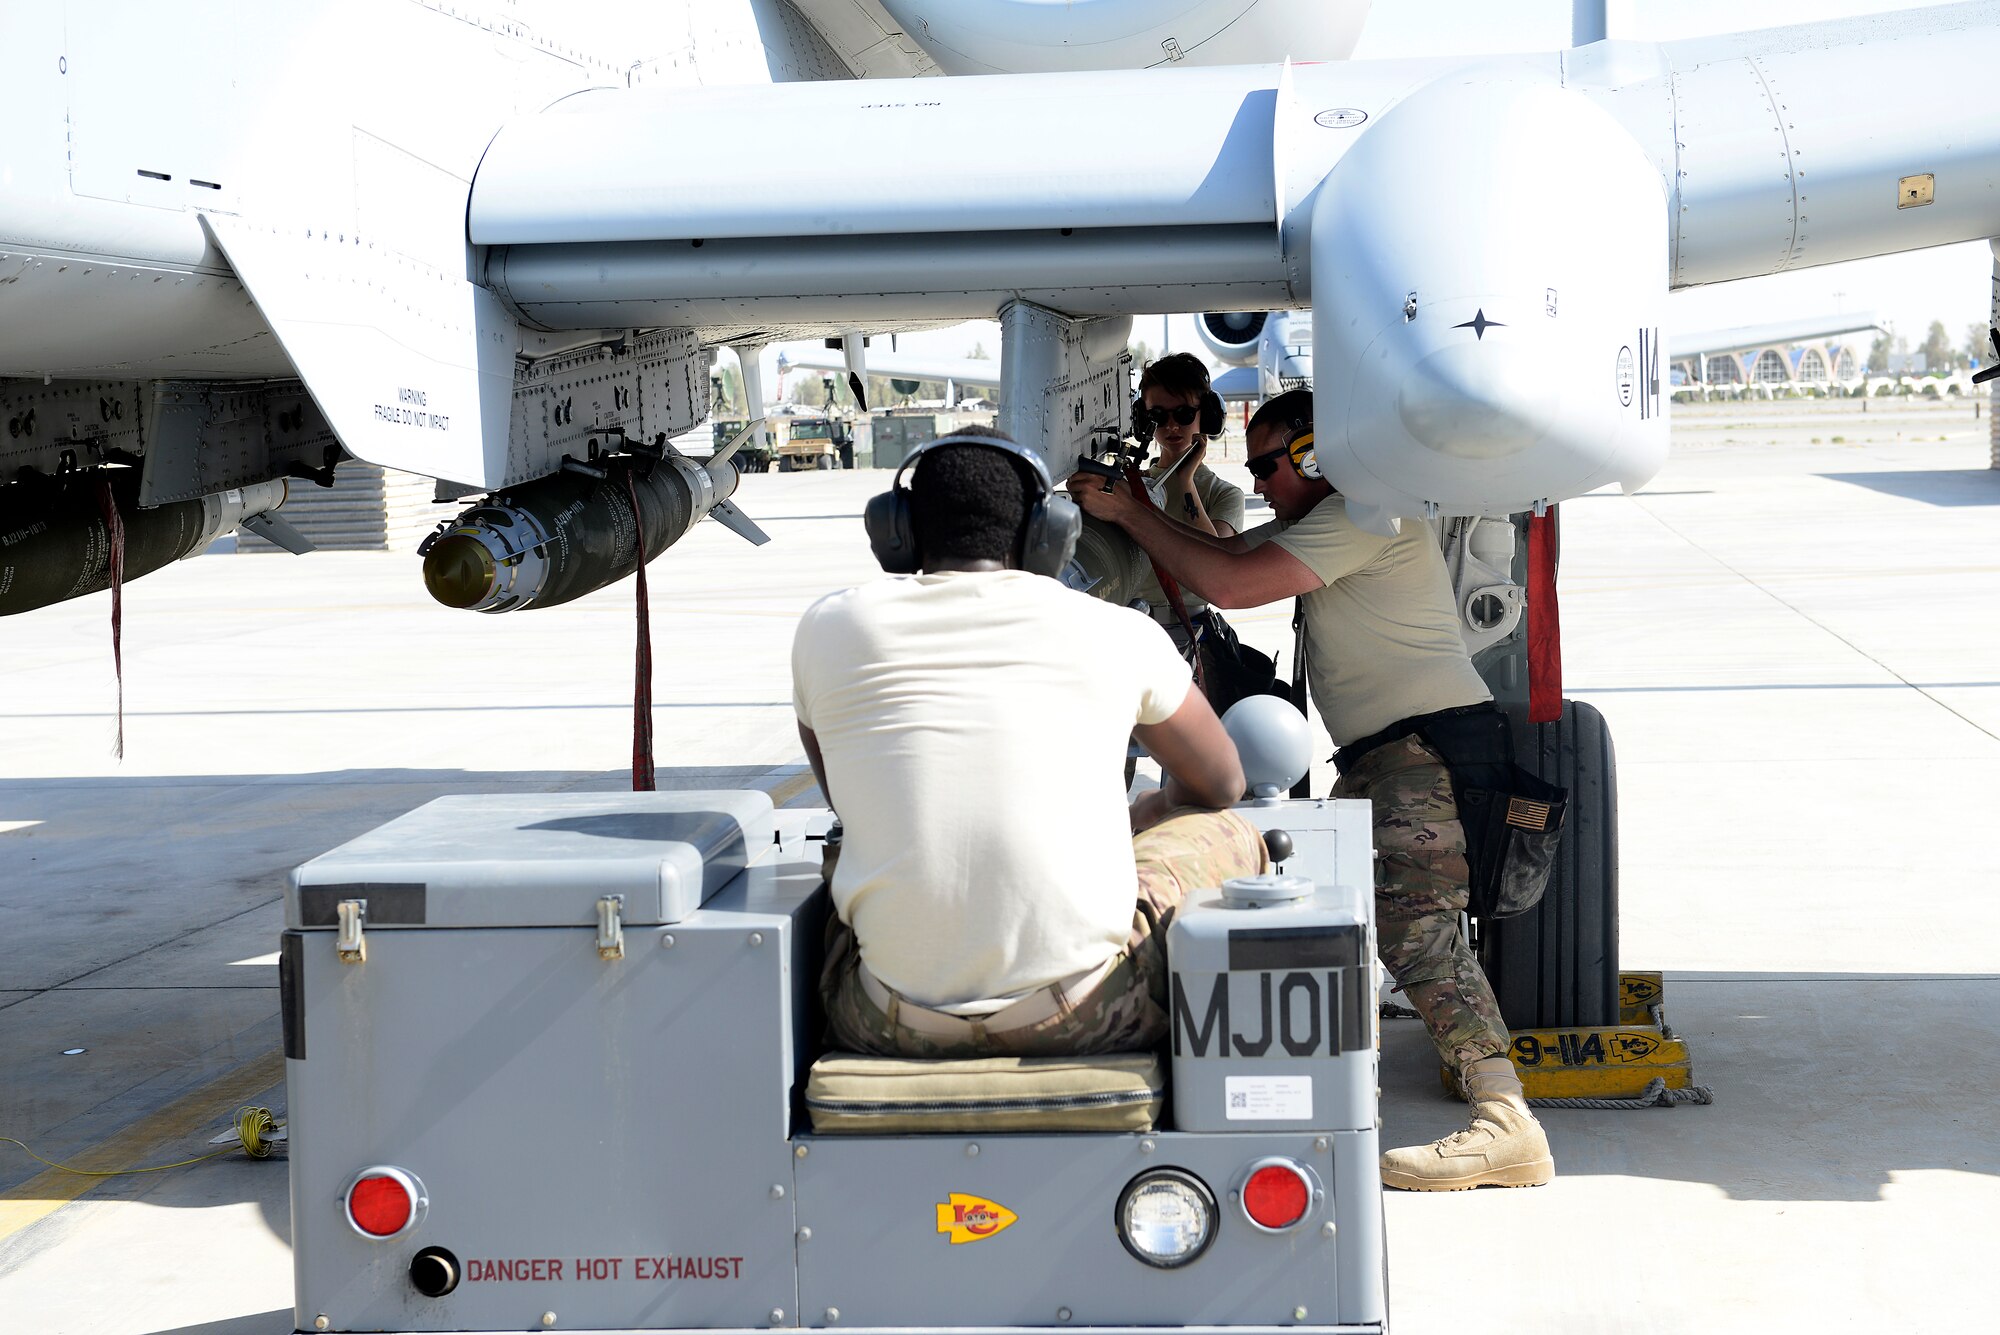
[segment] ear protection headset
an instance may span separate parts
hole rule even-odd
[[[1297,473],[1307,481],[1320,480],[1323,476],[1318,464],[1314,439],[1315,420],[1310,393],[1299,394],[1305,401],[1302,410],[1288,404],[1296,413],[1266,425],[1253,419],[1253,424],[1260,430],[1275,429]],[[1283,398],[1291,399],[1293,395],[1289,392]]]
[[[1213,389],[1203,391],[1198,402],[1198,429],[1203,436],[1213,437],[1219,435],[1223,429],[1225,414],[1223,402]],[[1152,443],[1155,427],[1150,411],[1144,404],[1142,395],[1135,395],[1132,400],[1130,413],[1133,437],[1146,445]]]
[[[1024,462],[1034,480],[1036,493],[1028,508],[1015,553],[1017,565],[1023,570],[1053,578],[1059,576],[1073,553],[1081,530],[1081,511],[1068,497],[1057,495],[1044,461],[1033,451],[1013,441],[995,437],[948,435],[912,450],[895,473],[891,490],[871,498],[864,510],[864,525],[875,557],[885,572],[893,574],[915,573],[920,567],[910,490],[904,485],[904,476],[923,454],[949,445],[977,446],[1005,452]]]
[[[1285,440],[1285,446],[1299,475],[1308,480],[1319,480],[1322,475],[1317,463],[1313,423],[1309,422],[1289,424]]]

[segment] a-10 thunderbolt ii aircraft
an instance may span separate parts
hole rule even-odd
[[[295,548],[303,545],[276,514],[288,480],[324,482],[349,457],[436,477],[444,496],[494,493],[432,548],[426,572],[440,598],[489,611],[556,604],[631,572],[636,559],[634,512],[651,556],[708,513],[761,540],[728,500],[737,476],[726,460],[645,459],[707,414],[707,366],[717,345],[819,331],[819,319],[662,326],[624,321],[563,332],[521,310],[482,273],[487,252],[467,244],[471,184],[501,125],[590,93],[726,87],[755,96],[777,83],[1049,68],[1269,61],[1292,49],[1338,59],[1349,51],[1367,6],[1257,0],[1179,5],[1164,20],[1122,0],[1028,14],[1037,7],[772,0],[621,6],[603,14],[520,0],[448,4],[382,0],[361,6],[213,4],[168,18],[148,5],[90,2],[13,12],[0,103],[12,130],[0,191],[0,614],[27,610],[154,570],[240,523]],[[699,108],[669,132],[720,151],[678,187],[763,192],[741,165],[760,128]],[[556,198],[599,172],[633,180],[650,169],[585,128],[528,189]],[[634,120],[615,136],[632,148],[657,131]],[[875,330],[913,323],[899,315],[837,325]]]
[[[2000,234],[2000,128],[1980,117],[1941,127],[1934,90],[1982,87],[2000,55],[2000,4],[1978,3],[1656,45],[1605,41],[1544,55],[1344,63],[1367,7],[1313,0],[1193,0],[1164,8],[1127,0],[769,0],[637,6],[608,19],[550,4],[420,0],[195,9],[81,0],[10,8],[0,109],[9,127],[0,199],[0,613],[103,588],[116,509],[127,578],[194,550],[233,522],[269,523],[285,489],[354,458],[438,478],[442,496],[488,496],[432,545],[426,569],[441,598],[488,611],[548,605],[630,573],[639,512],[650,556],[706,513],[755,532],[728,504],[734,469],[672,456],[660,443],[701,420],[715,348],[842,335],[859,370],[860,335],[997,315],[1003,325],[1004,426],[1063,465],[1123,412],[1127,320],[1163,310],[1311,310],[1320,466],[1372,524],[1406,514],[1509,514],[1653,473],[1667,442],[1660,319],[1668,289]],[[747,147],[810,128],[818,150],[778,191],[744,167]],[[943,160],[970,140],[989,146],[978,177],[872,170],[885,142],[912,163]]]

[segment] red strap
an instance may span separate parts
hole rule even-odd
[[[651,688],[652,666],[643,518],[632,469],[628,466],[623,472],[634,521],[637,562],[635,568],[636,637],[632,765],[632,788],[634,792],[655,790],[656,780],[653,756]]]
[[[122,707],[123,703],[121,630],[122,626],[122,582],[125,547],[125,531],[112,486],[108,478],[100,475],[98,479],[100,506],[103,514],[108,547],[107,561],[111,596],[111,630],[117,698],[116,728],[113,751],[116,757],[122,759],[124,752]]]
[[[1185,607],[1181,591],[1177,581],[1147,552],[1147,558],[1164,594],[1173,606],[1182,627],[1188,638],[1191,665],[1195,687],[1203,696],[1207,696],[1202,659],[1194,628]],[[1126,479],[1139,503],[1147,508],[1156,509],[1136,462],[1127,462]]]
[[[1527,579],[1527,645],[1529,688],[1529,721],[1536,724],[1559,721],[1562,709],[1562,689],[1560,627],[1556,584],[1559,547],[1556,507],[1550,506],[1543,515],[1530,517],[1528,528]]]

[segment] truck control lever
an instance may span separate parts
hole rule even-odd
[[[1263,839],[1272,864],[1280,864],[1290,859],[1296,850],[1292,837],[1285,830],[1274,828],[1264,832]]]

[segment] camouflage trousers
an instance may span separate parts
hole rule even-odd
[[[1268,856],[1259,832],[1239,814],[1183,809],[1132,839],[1139,883],[1131,932],[1108,972],[1083,996],[1070,998],[1055,984],[1013,1004],[1019,1009],[1032,999],[1053,1000],[1055,1010],[1032,1023],[1009,1025],[1007,1009],[987,1016],[963,1019],[935,1012],[890,992],[886,1010],[864,989],[859,972],[861,957],[853,932],[835,915],[829,919],[826,961],[821,982],[832,1040],[838,1048],[870,1055],[942,1059],[994,1056],[1053,1056],[1142,1051],[1161,1043],[1168,1033],[1168,981],[1164,937],[1175,911],[1189,893],[1219,886],[1226,879],[1268,870]],[[903,1022],[905,1009],[924,1013],[921,1028]]]
[[[1373,803],[1378,943],[1383,962],[1424,1020],[1439,1054],[1453,1068],[1509,1052],[1510,1040],[1493,991],[1459,926],[1470,893],[1465,836],[1449,774],[1438,753],[1413,735],[1367,752],[1334,784],[1333,797],[1367,798]]]

